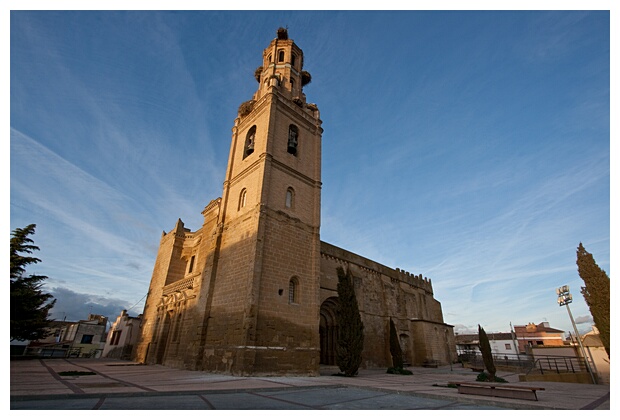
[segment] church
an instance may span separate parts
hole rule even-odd
[[[253,98],[240,106],[234,124],[222,195],[208,203],[202,212],[204,223],[193,232],[179,219],[173,229],[162,234],[144,309],[139,342],[134,351],[134,360],[143,363],[245,376],[292,375],[318,376],[320,365],[336,365],[338,267],[351,270],[365,335],[362,368],[391,367],[389,336],[390,318],[395,322],[405,363],[415,366],[446,364],[456,359],[453,327],[444,322],[441,305],[434,297],[431,280],[389,267],[320,240],[322,123],[317,105],[307,102],[302,89],[312,78],[304,68],[303,51],[289,38],[287,29],[279,28],[275,37],[263,52],[262,63],[254,73],[258,86]]]

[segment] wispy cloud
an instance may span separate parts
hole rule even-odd
[[[154,242],[157,237],[157,229],[153,225],[155,220],[145,212],[138,213],[133,199],[73,165],[35,141],[12,129],[11,134],[12,177],[11,190],[11,207],[19,206],[27,210],[30,216],[20,215],[17,220],[38,215],[39,220],[23,220],[23,224],[34,223],[38,225],[34,239],[41,249],[42,263],[35,268],[50,277],[50,283],[70,280],[77,281],[79,291],[114,290],[124,283],[119,293],[126,296],[147,286],[154,259],[154,247],[146,247],[142,241],[149,237]],[[138,270],[128,270],[128,266],[142,267]],[[127,229],[132,230],[132,235],[127,235]],[[60,242],[55,238],[63,238]],[[147,220],[139,219],[146,216]]]
[[[430,277],[448,322],[474,328],[479,322],[489,331],[507,328],[502,324],[567,318],[554,303],[553,289],[565,281],[578,290],[574,259],[576,246],[581,240],[605,267],[609,267],[609,70],[607,12],[502,12],[461,14],[457,12],[264,12],[194,11],[190,12],[12,12],[11,16],[11,225],[38,223],[36,241],[44,257],[39,268],[53,287],[74,287],[77,293],[133,300],[147,288],[161,231],[171,229],[179,216],[193,230],[202,225],[201,208],[220,194],[237,105],[250,98],[256,87],[252,74],[276,28],[286,21],[292,37],[305,52],[304,66],[313,74],[313,82],[304,89],[309,102],[317,102],[323,118],[322,239],[387,265]],[[586,316],[584,303],[575,302],[575,315]]]

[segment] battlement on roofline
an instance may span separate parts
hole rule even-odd
[[[338,260],[343,263],[350,263],[365,271],[383,275],[395,280],[407,283],[414,287],[422,289],[431,294],[433,293],[432,284],[431,279],[425,277],[421,274],[417,275],[407,272],[398,268],[394,269],[349,251],[330,244],[325,242],[321,241],[321,257],[324,258]]]

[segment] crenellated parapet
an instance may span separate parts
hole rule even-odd
[[[386,276],[394,280],[406,283],[416,288],[421,289],[432,295],[433,292],[431,280],[425,277],[421,274],[415,275],[398,268],[394,269],[381,264],[359,255],[327,243],[321,241],[321,257],[327,259],[335,261],[344,266],[350,264],[355,265],[358,269],[371,274]]]
[[[398,268],[394,269],[397,274],[398,280],[405,282],[417,287],[427,290],[432,294],[432,284],[431,279],[425,277],[421,274],[417,275],[407,272]]]

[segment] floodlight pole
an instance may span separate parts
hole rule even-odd
[[[521,365],[519,353],[519,348],[517,343],[515,339],[516,333],[515,334],[511,321],[510,324],[511,336],[514,347],[515,345],[517,359],[518,361],[519,368],[521,368]]]
[[[560,306],[566,306],[572,325],[576,335],[577,341],[579,346],[588,370],[591,376],[593,383],[597,384],[595,377],[591,368],[585,351],[581,341],[580,336],[571,312],[569,307],[569,303],[572,303],[572,296],[569,292],[569,286],[566,285],[556,290],[558,297],[558,302]]]

